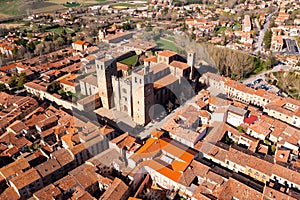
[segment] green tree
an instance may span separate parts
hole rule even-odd
[[[5,84],[1,83],[0,84],[0,92],[2,92],[6,90],[7,90],[7,88]]]
[[[277,61],[275,57],[274,56],[270,56],[268,59],[266,65],[267,63],[267,68],[269,69],[273,67],[273,66],[277,64]]]
[[[12,54],[15,55],[17,54],[18,50],[17,46],[16,48],[15,46],[12,51]]]
[[[18,76],[14,75],[10,78],[9,83],[9,85],[11,88],[16,87],[18,83],[17,78],[17,77]]]
[[[124,30],[128,30],[132,28],[131,27],[129,23],[127,22],[128,23],[124,23],[122,27]]]
[[[61,89],[60,83],[55,81],[56,82],[52,82],[47,88],[47,91],[51,93],[54,93]]]
[[[65,42],[64,38],[60,37],[59,36],[56,40],[57,44],[60,46],[62,46]]]
[[[240,133],[243,133],[244,131],[242,127],[240,126],[237,127],[237,128]]]
[[[264,44],[264,48],[268,50],[270,49],[271,45],[272,36],[272,32],[269,28],[269,30],[267,30],[263,39]]]
[[[74,22],[75,20],[75,16],[71,14],[70,19],[70,21]]]
[[[62,35],[66,35],[67,33],[65,29],[63,29],[61,33]]]
[[[17,85],[17,89],[23,89],[24,87],[24,85],[27,81],[27,77],[26,73],[22,72],[19,78]]]

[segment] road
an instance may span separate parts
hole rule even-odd
[[[292,69],[292,67],[287,65],[278,65],[274,66],[272,69],[265,71],[264,71],[254,76],[252,76],[249,78],[243,81],[244,84],[247,84],[252,82],[259,78],[263,78],[261,79],[265,80],[265,75],[272,72],[284,71],[288,71]]]
[[[262,52],[263,50],[263,40],[265,33],[268,29],[270,24],[270,20],[273,15],[278,12],[277,6],[275,9],[276,9],[275,11],[267,16],[265,24],[263,25],[263,29],[260,31],[258,40],[257,45],[257,49],[256,47],[255,53],[258,53],[259,51]]]

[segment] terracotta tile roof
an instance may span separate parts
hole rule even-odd
[[[101,175],[97,173],[96,172],[97,168],[93,166],[86,164],[84,164],[80,166],[69,172],[69,175],[73,176],[79,185],[85,190],[93,185],[98,182],[99,177],[101,177]]]
[[[133,151],[133,152],[139,148],[141,146],[134,141],[137,140],[133,137],[129,135],[127,134],[129,133],[124,133],[126,134],[123,134],[116,138],[110,141],[111,143],[115,143],[120,149],[122,149],[126,147],[127,151]]]
[[[100,128],[100,133],[104,135],[106,135],[115,131],[115,129],[107,125],[104,126]]]
[[[79,196],[78,196],[74,198],[72,196],[71,200],[96,200],[96,198],[94,197],[89,193],[85,191],[84,193]]]
[[[166,177],[176,182],[178,182],[179,178],[181,177],[182,173],[178,171],[175,171],[158,162],[156,162],[153,160],[148,160],[141,163],[142,166],[147,166],[161,174]]]
[[[164,133],[164,131],[156,129],[154,129],[151,133],[152,136],[157,139],[161,137]]]
[[[277,149],[275,157],[276,162],[280,162],[287,163],[289,158],[290,152],[290,150],[284,149]]]
[[[225,100],[216,96],[211,96],[208,100],[209,104],[219,106],[227,106],[231,104],[231,102],[227,100]]]
[[[268,104],[264,107],[270,110],[273,110],[285,115],[290,116],[288,117],[293,117],[294,113],[295,112],[286,109],[282,107],[275,105],[272,103]]]
[[[179,80],[179,79],[171,74],[168,75],[154,82],[154,88],[156,89],[160,89],[164,87],[168,86],[174,83]]]
[[[215,173],[211,171],[210,171],[206,174],[205,178],[211,181],[212,182],[219,184],[217,185],[221,185],[225,182],[225,178],[222,177],[222,176]]]
[[[254,156],[250,156],[250,158],[249,158],[247,166],[258,171],[267,175],[271,176],[272,172],[270,169],[272,169],[274,166],[275,165],[262,159],[258,158]]]
[[[225,162],[227,154],[227,151],[219,147],[207,142],[203,142],[201,146],[198,148],[196,149],[210,156],[223,162]]]
[[[189,68],[189,65],[186,63],[185,63],[178,61],[172,61],[170,64],[170,66],[172,66],[176,68],[182,69],[183,70]]]
[[[177,55],[178,54],[172,51],[166,50],[162,51],[158,53],[159,56],[170,57]]]
[[[50,128],[50,129],[44,131],[40,133],[41,137],[44,138],[52,134],[54,134],[54,129]]]
[[[46,87],[40,85],[33,82],[28,82],[27,84],[26,82],[24,86],[27,87],[35,89],[35,90],[46,91]]]
[[[52,153],[51,156],[53,158],[57,160],[61,166],[64,166],[68,164],[73,161],[74,161],[74,156],[70,150],[69,149],[65,149],[63,148],[58,150],[57,150]]]
[[[300,173],[297,172],[291,169],[289,169],[280,165],[276,164],[275,164],[272,169],[272,173],[276,176],[283,178],[298,185],[300,185]]]
[[[27,171],[23,173],[22,173],[15,177],[10,180],[16,187],[19,190],[38,180],[41,178],[39,174],[36,169],[32,168]]]
[[[227,155],[226,159],[231,161],[232,162],[233,162],[241,166],[246,167],[247,163],[248,164],[250,156],[247,154],[245,154],[242,152],[232,148],[230,148],[227,154]]]
[[[265,136],[265,137],[269,135],[271,132],[270,127],[271,129],[271,125],[268,124],[263,121],[259,121],[259,122],[254,123],[256,124],[251,124],[248,128],[253,131],[259,134],[261,134]]]
[[[289,195],[283,193],[279,191],[274,189],[267,186],[265,186],[264,189],[263,194],[266,199],[281,200],[297,200]]]
[[[0,137],[0,143],[4,143],[8,145],[12,144],[13,145],[18,149],[23,147],[26,146],[30,146],[32,143],[24,137],[21,137],[17,138],[15,134],[11,132],[8,132],[4,134]]]
[[[222,81],[223,79],[223,77],[219,75],[209,72],[208,72],[203,75],[210,79],[212,79],[218,81]]]
[[[218,199],[227,200],[232,200],[233,198],[247,200],[261,200],[263,196],[262,195],[261,193],[250,187],[234,179],[230,178],[229,179],[222,188],[222,190]]]
[[[112,184],[103,194],[100,198],[102,200],[120,199],[127,198],[123,196],[125,195],[125,194],[129,188],[123,181],[118,178],[115,178]]]
[[[167,65],[164,63],[158,63],[153,65],[149,68],[153,71],[154,74],[160,73],[159,72],[164,70],[169,69],[168,65]],[[142,71],[144,71],[143,69]]]
[[[129,66],[125,64],[118,62],[117,63],[117,70],[120,71],[118,70],[128,71],[129,70]]]
[[[132,35],[132,33],[128,31],[124,32],[117,32],[116,34],[112,34],[106,35],[108,36],[103,39],[106,41],[108,41],[113,40],[117,38],[122,38],[120,37],[128,36]]]
[[[35,167],[36,169],[42,177],[45,177],[50,174],[53,173],[61,168],[61,166],[56,159],[50,159],[45,162]]]
[[[33,196],[39,199],[48,200],[56,199],[57,198],[61,195],[62,195],[61,191],[56,187],[52,184],[48,185],[42,189],[34,193]]]
[[[79,45],[83,45],[87,42],[84,41],[78,40],[73,43]]]
[[[199,116],[203,117],[210,118],[210,113],[208,111],[204,110],[200,110],[199,112]]]
[[[100,100],[99,94],[97,93],[92,95],[91,95],[79,100],[78,102],[77,100],[77,104],[86,105],[90,104],[91,103],[95,104],[95,108],[96,106],[96,101]]]
[[[13,187],[9,187],[5,189],[0,195],[0,199],[6,200],[13,199],[19,199],[20,197],[18,193],[17,193]]]
[[[39,121],[36,123],[36,127],[37,126],[41,128],[45,127],[49,125],[57,122],[58,120],[59,119],[55,116],[51,116],[51,117],[45,119],[41,121]]]
[[[21,157],[21,158],[16,160],[12,163],[9,164],[5,166],[0,169],[1,174],[6,178],[8,178],[16,174],[20,174],[24,171],[30,167],[30,166],[27,160],[26,159]]]
[[[152,56],[148,58],[146,58],[145,57],[144,62],[150,62],[157,63],[157,57],[156,56]]]
[[[201,99],[198,99],[197,102],[197,104],[200,108],[201,109],[208,105],[209,104]]]
[[[59,180],[54,183],[55,186],[59,188],[64,192],[68,191],[73,188],[74,188],[78,185],[76,181],[72,176],[68,175]]]
[[[179,148],[168,141],[162,140],[164,139],[159,139],[149,138],[145,144],[129,158],[137,162],[141,160],[142,159],[149,158],[153,158],[159,151],[163,151],[176,157],[177,157],[177,161],[181,161],[179,162],[173,162],[169,165],[171,165],[173,169],[177,169],[179,171],[184,171],[189,164],[190,164],[194,157],[194,155],[180,148]]]

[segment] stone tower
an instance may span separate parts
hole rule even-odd
[[[103,30],[99,30],[98,35],[98,36],[99,41],[103,41],[101,40],[105,38],[105,31]]]
[[[114,107],[113,96],[112,77],[112,76],[117,74],[117,69],[116,60],[112,58],[106,57],[101,57],[103,58],[96,59],[96,65],[97,79],[99,92],[99,96],[101,97],[102,104],[104,108],[110,109]]]
[[[191,81],[194,77],[194,70],[196,59],[196,55],[195,51],[190,51],[188,52],[187,61],[188,66],[189,64],[190,70],[190,79]]]
[[[132,72],[132,90],[133,112],[133,118],[135,122],[141,125],[144,125],[151,121],[153,115],[152,111],[150,111],[151,106],[155,105],[154,104],[154,100],[153,79],[153,71],[150,71],[150,66],[148,65],[143,68],[144,69],[139,69],[135,71]]]

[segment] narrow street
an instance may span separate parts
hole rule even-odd
[[[265,24],[263,26],[262,30],[260,30],[259,36],[257,44],[257,48],[255,50],[256,55],[259,51],[262,52],[263,50],[263,39],[267,30],[268,30],[270,24],[270,20],[274,14],[278,12],[278,11],[277,7],[276,7],[274,12],[267,16]]]

